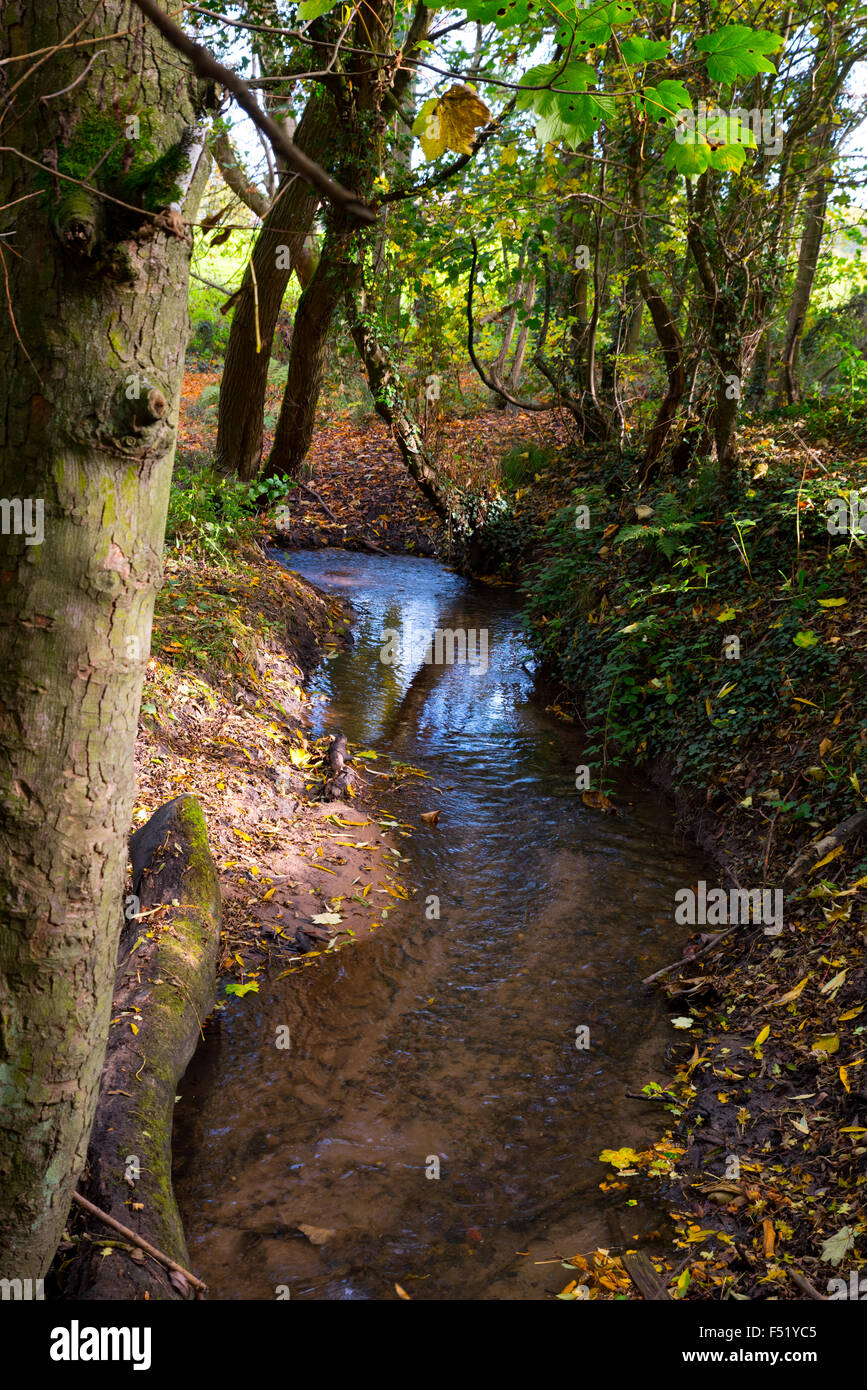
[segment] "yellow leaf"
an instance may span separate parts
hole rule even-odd
[[[709,698],[706,698],[705,703],[705,708],[709,719],[713,718],[712,706]]]
[[[412,133],[418,136],[427,160],[434,160],[448,150],[458,153],[472,154],[476,128],[487,124],[491,117],[490,110],[471,87],[465,84],[454,84],[441,98],[429,100],[423,104],[412,127]]]
[[[754,1045],[756,1049],[761,1048],[762,1044],[766,1041],[770,1033],[770,1028],[767,1024],[761,1031],[757,1037]]]
[[[850,1085],[849,1085],[847,1069],[845,1066],[841,1066],[839,1070],[839,1077],[847,1093],[850,1092]]]
[[[298,768],[310,764],[311,758],[309,753],[301,749],[292,747],[290,750],[289,755],[291,763]]]
[[[269,901],[273,897],[276,890],[273,887],[266,891],[263,897],[263,901]]]
[[[794,988],[776,1000],[772,1001],[771,1007],[777,1007],[793,1001],[799,997],[808,981],[809,976],[802,979]]]
[[[410,1301],[410,1297],[399,1284],[395,1283],[394,1287],[400,1299]]]
[[[134,1035],[138,1035],[137,1034],[139,1030],[135,1023],[131,1022],[130,1027]]]
[[[813,866],[810,872],[813,873],[819,868],[827,864],[835,859],[844,852],[844,846],[841,845],[832,850]]]
[[[823,1035],[814,1040],[811,1045],[813,1051],[828,1054],[832,1054],[839,1049],[839,1037],[835,1033],[834,1035]]]

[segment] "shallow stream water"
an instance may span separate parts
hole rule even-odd
[[[421,825],[403,845],[402,876],[418,893],[394,907],[375,936],[232,1004],[208,1033],[180,1087],[175,1144],[183,1155],[175,1183],[194,1268],[217,1299],[272,1298],[280,1286],[294,1299],[392,1298],[397,1282],[414,1298],[529,1299],[559,1291],[569,1278],[556,1259],[611,1243],[599,1152],[651,1139],[668,1117],[625,1095],[662,1076],[664,1045],[675,1037],[666,1010],[640,979],[678,956],[684,930],[673,923],[674,892],[709,874],[702,858],[674,829],[670,809],[654,791],[637,783],[620,787],[618,818],[584,807],[574,777],[582,761],[580,732],[553,717],[535,697],[513,592],[466,581],[431,560],[312,550],[283,557],[291,568],[355,605],[355,645],[324,664],[312,685],[328,697],[315,703],[316,732],[339,724],[355,748],[375,749],[428,771],[435,787],[418,809],[441,809],[438,826]],[[487,631],[487,663],[426,664],[407,637],[437,629]],[[633,1233],[647,1233],[658,1213],[639,1204]],[[318,1246],[297,1231],[299,1223],[334,1232]],[[276,1025],[290,1025],[291,1051],[274,1048]],[[381,661],[385,629],[402,636],[390,642],[395,664]],[[412,820],[398,795],[391,800],[396,820]],[[433,895],[439,898],[439,919],[426,916]]]

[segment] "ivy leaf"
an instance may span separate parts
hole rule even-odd
[[[429,100],[423,104],[412,127],[412,133],[417,135],[428,160],[436,159],[447,150],[468,154],[472,153],[476,128],[486,125],[491,118],[490,110],[470,85],[454,84],[441,98]]]
[[[742,25],[731,25],[696,40],[697,51],[707,54],[706,65],[711,81],[729,84],[740,78],[756,76],[760,72],[775,72],[776,68],[766,55],[779,50],[784,41],[782,36],[767,30],[754,30]]]

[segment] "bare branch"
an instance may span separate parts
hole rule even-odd
[[[160,8],[155,0],[134,0],[135,4],[164,36],[174,48],[186,57],[200,78],[217,81],[229,91],[256,126],[267,135],[276,154],[297,174],[328,200],[358,222],[369,225],[376,220],[376,213],[349,190],[331,179],[321,167],[302,152],[286,135],[278,123],[260,109],[250,89],[237,75],[217,61],[209,51],[189,38]]]

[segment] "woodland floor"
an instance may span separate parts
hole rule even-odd
[[[659,1143],[640,1153],[612,1141],[603,1188],[623,1202],[625,1232],[635,1187],[662,1184],[675,1234],[673,1256],[653,1247],[651,1275],[676,1298],[827,1298],[828,1281],[865,1265],[867,1241],[867,955],[864,907],[867,863],[858,837],[811,865],[800,885],[787,893],[784,934],[771,943],[759,928],[738,932],[708,951],[712,932],[692,936],[686,962],[660,983],[685,1029],[670,1049],[670,1076],[648,1082],[645,1094],[661,1106]],[[304,735],[304,680],[319,644],[346,639],[347,615],[278,568],[259,557],[237,576],[178,566],[161,595],[139,745],[141,821],[166,797],[189,789],[202,797],[227,902],[223,967],[250,982],[276,948],[286,969],[299,969],[338,940],[330,923],[316,931],[313,915],[339,915],[341,940],[359,939],[383,914],[368,904],[406,895],[393,872],[397,838],[412,829],[371,804],[307,805],[303,793],[322,784],[325,748]],[[828,708],[820,685],[782,688],[775,715],[708,778],[706,793],[683,789],[664,758],[657,764],[685,822],[720,864],[721,882],[780,884],[798,855],[864,802],[867,594],[858,553],[840,572],[836,605],[810,616],[846,658],[843,700]],[[289,545],[375,547],[448,557],[449,538],[420,499],[381,423],[327,423],[316,432],[308,494],[292,503]],[[563,423],[554,417],[488,412],[442,426],[439,455],[462,477],[525,440],[548,447],[559,462],[530,481],[522,507],[528,530],[537,535],[589,464],[564,449]],[[746,458],[767,487],[780,489],[821,470],[864,492],[864,441],[793,443],[781,428],[782,445],[754,430],[745,437]],[[562,1298],[636,1297],[634,1282],[617,1250],[577,1254]],[[225,600],[249,631],[216,655],[221,675],[189,652],[197,640],[208,648],[207,623],[229,624]],[[777,624],[777,594],[757,589],[749,620],[756,635]],[[208,431],[196,416],[182,420],[181,447],[189,455],[208,449]],[[565,686],[559,703],[564,717],[581,719],[579,691]],[[279,764],[291,779],[291,795],[279,796],[272,779]],[[693,609],[695,622],[716,622],[722,603]],[[292,611],[301,614],[296,632],[274,637]],[[810,795],[822,806],[811,815],[791,812]],[[198,373],[188,377],[188,401],[209,378]],[[390,784],[412,782],[411,770],[397,768]]]

